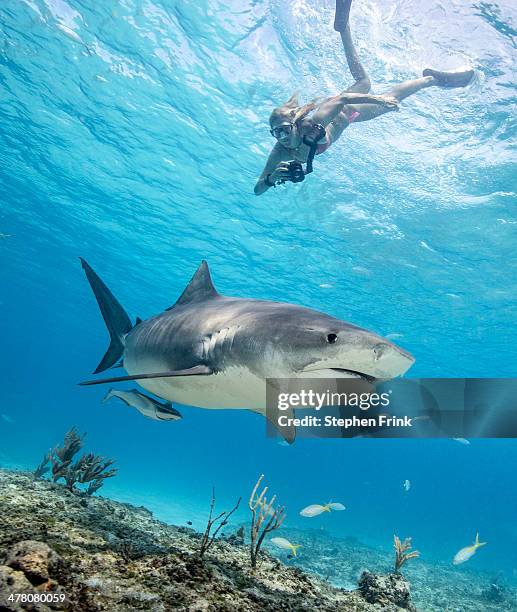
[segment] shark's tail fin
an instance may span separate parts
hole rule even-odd
[[[128,316],[120,304],[108,288],[84,259],[80,258],[81,263],[94,294],[97,300],[101,313],[109,332],[111,341],[108,350],[97,367],[94,373],[102,372],[116,364],[122,356],[124,348],[123,338],[133,327]]]

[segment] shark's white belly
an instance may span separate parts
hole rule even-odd
[[[210,409],[247,409],[265,413],[266,407],[266,380],[255,374],[245,366],[232,366],[218,373],[209,375],[143,379],[138,381],[139,385],[156,396],[174,403],[178,403]],[[350,375],[338,373],[329,369],[323,369],[318,371],[279,374],[278,378],[349,378]],[[129,374],[159,372],[167,371],[167,367],[160,363],[142,362],[137,363],[125,360],[124,365]]]
[[[138,381],[141,386],[155,395],[168,401],[210,409],[252,409],[261,411],[265,410],[266,400],[266,381],[252,373],[249,369],[242,367],[231,367],[217,374],[198,376],[174,377],[158,379],[146,379]]]

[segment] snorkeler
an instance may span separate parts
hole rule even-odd
[[[271,134],[277,141],[270,154],[264,169],[254,188],[255,195],[260,195],[270,188],[287,181],[300,182],[312,171],[312,163],[315,156],[324,153],[341,135],[352,122],[364,122],[398,109],[399,102],[422,89],[433,86],[448,88],[465,87],[472,81],[475,71],[443,72],[425,68],[421,78],[400,83],[384,95],[376,96],[369,94],[371,83],[353,45],[348,18],[352,0],[336,0],[334,29],[340,33],[349,70],[355,80],[354,84],[338,95],[319,101],[314,100],[300,107],[296,93],[283,105],[274,109],[269,119]],[[302,164],[306,164],[305,171]]]

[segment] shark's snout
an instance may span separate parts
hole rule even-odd
[[[402,375],[414,364],[414,358],[410,353],[379,336],[358,328],[342,330],[337,336],[337,340],[318,355],[313,358],[303,370],[303,374],[312,373],[312,375],[332,377],[360,377],[370,380],[388,380]]]
[[[403,349],[391,343],[385,341],[375,345],[372,351],[373,355],[372,372],[370,375],[378,379],[391,379],[403,375],[413,364],[415,360],[411,354]]]

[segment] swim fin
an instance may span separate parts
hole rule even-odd
[[[444,72],[431,69],[425,69],[423,72],[423,76],[433,76],[437,85],[441,87],[449,88],[464,87],[471,83],[474,76],[474,70],[469,70],[453,72]]]
[[[340,32],[344,32],[348,24],[350,11],[352,0],[336,0],[336,5],[334,25],[334,30]]]

